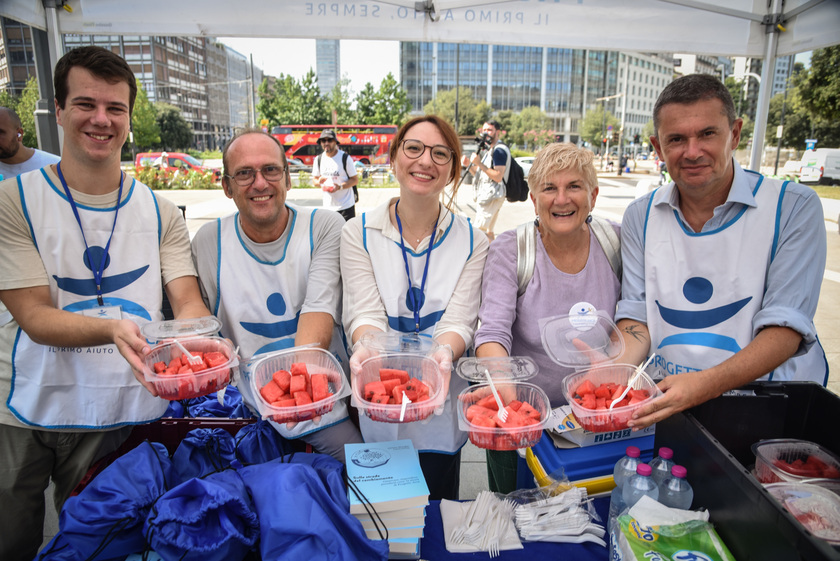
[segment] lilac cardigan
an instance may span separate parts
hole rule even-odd
[[[555,364],[547,355],[542,346],[540,331],[541,319],[568,314],[573,305],[582,301],[590,303],[598,310],[607,312],[613,318],[620,293],[620,281],[613,272],[605,255],[594,235],[590,233],[590,254],[584,269],[576,274],[567,274],[557,269],[551,261],[538,234],[536,238],[536,262],[533,276],[523,295],[517,298],[517,281],[516,270],[517,252],[516,229],[503,232],[491,243],[483,274],[482,301],[479,313],[480,325],[475,337],[475,348],[484,343],[495,342],[501,344],[511,356],[527,356],[533,359],[539,367],[539,375],[528,381],[542,388],[549,397],[553,408],[565,403],[561,388],[562,380],[574,370]],[[620,226],[613,225],[617,232]]]

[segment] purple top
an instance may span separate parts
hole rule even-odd
[[[539,374],[528,381],[542,388],[550,399],[552,408],[566,404],[562,391],[562,380],[574,371],[553,362],[543,349],[540,332],[541,319],[568,314],[573,305],[584,300],[613,318],[620,292],[620,282],[612,270],[606,256],[594,236],[590,233],[590,254],[584,269],[576,274],[568,274],[556,269],[547,253],[540,236],[536,236],[536,262],[533,276],[522,296],[517,298],[517,281],[516,268],[517,252],[516,229],[501,233],[490,245],[482,280],[482,301],[479,313],[480,326],[475,337],[475,348],[484,343],[495,342],[503,346],[510,356],[527,356],[533,359],[539,368]],[[618,225],[612,225],[618,233]]]

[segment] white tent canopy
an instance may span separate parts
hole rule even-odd
[[[765,60],[758,101],[751,166],[756,166],[762,149],[775,58],[840,43],[840,3],[836,0],[627,0],[381,0],[248,0],[239,4],[216,0],[145,0],[140,4],[109,0],[1,0],[0,14],[47,31],[51,46],[51,58],[57,57],[62,33],[122,35],[175,35],[355,39],[533,45],[550,47],[759,57]],[[72,13],[61,8],[62,4],[70,5]]]

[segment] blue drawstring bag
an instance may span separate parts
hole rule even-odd
[[[299,463],[308,465],[315,470],[325,488],[332,498],[335,503],[343,510],[349,512],[349,501],[344,483],[344,465],[340,462],[331,456],[323,454],[311,453],[298,453],[285,457],[286,463]]]
[[[338,490],[327,490],[313,466],[298,462],[284,463],[279,459],[270,462],[249,466],[239,471],[251,495],[259,519],[260,529],[260,552],[262,559],[276,561],[298,561],[302,559],[328,559],[332,561],[358,561],[387,560],[389,551],[387,540],[372,541],[367,538],[360,522],[350,514],[348,509],[336,502],[333,497]],[[312,456],[316,454],[299,454],[294,457]]]
[[[292,451],[291,444],[284,438],[264,419],[240,428],[234,438],[236,445],[236,457],[242,464],[246,465],[262,463],[279,458]]]
[[[236,470],[229,469],[200,478],[193,478],[172,489],[161,497],[152,508],[144,524],[144,531],[151,548],[166,561],[235,561],[243,559],[259,538],[260,525],[244,483]]]
[[[152,504],[172,486],[177,478],[164,445],[146,441],[117,459],[107,467],[76,496],[68,498],[60,514],[59,527],[64,539],[85,559],[105,560],[123,557],[146,550],[146,543],[143,533],[143,525]]]
[[[176,401],[174,400],[169,402],[169,405],[162,417],[165,418],[184,418],[186,409],[181,401]]]
[[[239,391],[235,386],[230,385],[225,388],[223,403],[220,403],[216,392],[191,400],[188,404],[187,410],[190,417],[250,418],[254,417],[253,413],[245,406]]]
[[[85,561],[85,558],[69,543],[63,534],[60,532],[53,537],[53,538],[39,553],[34,561]],[[97,557],[96,561],[104,561]],[[124,559],[124,555],[119,557],[119,559]]]
[[[235,457],[235,444],[232,436],[226,431],[219,428],[214,429],[200,428],[188,432],[172,456],[172,464],[180,478],[179,482],[196,477],[200,477],[229,468]]]

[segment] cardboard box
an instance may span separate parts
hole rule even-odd
[[[840,560],[840,551],[810,533],[763,488],[750,472],[756,458],[751,449],[752,444],[764,439],[793,438],[812,441],[838,455],[840,448],[840,398],[817,384],[805,382],[772,382],[745,386],[737,395],[725,395],[658,423],[654,447],[667,446],[673,449],[675,462],[687,468],[689,481],[694,490],[693,508],[707,508],[717,531],[738,561]]]
[[[636,432],[629,429],[599,433],[591,432],[582,428],[572,413],[571,405],[564,405],[554,409],[554,418],[559,420],[559,424],[546,428],[552,435],[556,435],[570,443],[567,447],[555,438],[555,445],[560,448],[567,448],[576,446],[583,447],[653,435],[656,427],[649,427]]]

